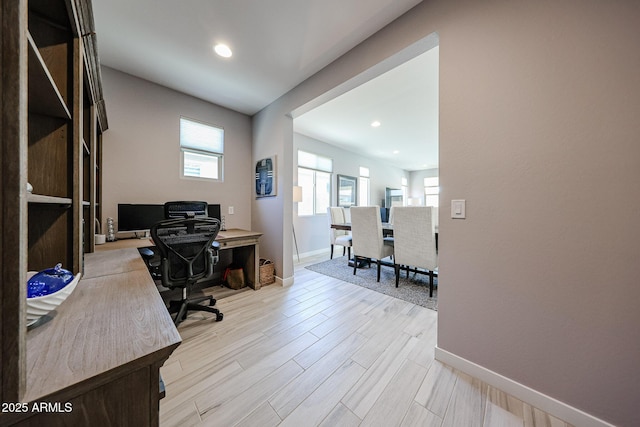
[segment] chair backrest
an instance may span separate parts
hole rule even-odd
[[[423,206],[410,206],[408,207],[395,207],[394,212],[394,222],[393,226],[394,238],[394,260],[396,264],[407,265],[432,270],[437,267],[437,256],[432,221],[432,208]]]
[[[151,229],[151,236],[161,255],[161,266],[162,284],[170,288],[187,286],[201,280],[210,278],[213,274],[213,268],[215,263],[216,251],[212,245],[220,229],[220,221],[214,218],[204,217],[193,218],[171,219],[156,223]]]
[[[171,219],[208,216],[208,203],[201,201],[171,201],[164,204],[165,219]]]
[[[329,224],[330,234],[330,243],[335,245],[336,238],[343,235],[348,235],[350,232],[343,230],[339,230],[331,228],[331,224],[337,224],[344,223],[348,222],[346,213],[344,208],[340,207],[327,207],[327,216]]]
[[[358,256],[378,259],[382,258],[384,241],[383,243],[382,229],[379,206],[368,206],[366,207],[351,207],[351,222],[353,253]]]

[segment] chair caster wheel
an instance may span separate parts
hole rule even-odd
[[[215,305],[217,301],[216,299],[212,298],[210,298],[209,302],[209,306],[215,306]]]
[[[216,316],[216,321],[219,322],[219,321],[223,320],[223,313],[218,313]]]

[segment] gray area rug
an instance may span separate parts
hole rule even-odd
[[[347,257],[343,256],[330,260],[307,266],[307,269],[354,284],[422,306],[437,311],[437,287],[434,288],[433,298],[429,298],[429,279],[428,275],[410,273],[408,279],[405,272],[401,272],[398,289],[395,285],[395,273],[392,267],[382,266],[380,282],[376,282],[377,268],[373,262],[370,267],[358,268],[356,274],[353,276],[353,268],[347,265]],[[434,286],[439,282],[434,278]]]

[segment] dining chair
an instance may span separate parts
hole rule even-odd
[[[348,215],[345,209],[341,207],[328,207],[327,210],[329,223],[330,237],[330,248],[331,250],[330,259],[333,259],[334,245],[343,246],[343,256],[346,248],[348,252],[348,258],[351,258],[352,237],[350,232],[345,230],[339,230],[331,228],[331,224],[339,224],[348,222]]]
[[[373,206],[370,207],[350,207],[351,218],[352,240],[354,260],[354,269],[353,274],[356,274],[359,259],[375,260],[377,267],[377,281],[380,281],[381,264],[392,266],[393,264],[383,262],[384,259],[394,255],[393,238],[383,238],[381,219],[379,207]]]
[[[400,269],[406,269],[408,275],[409,271],[429,275],[429,296],[433,297],[434,278],[437,274],[438,261],[437,256],[434,230],[432,222],[433,215],[431,207],[417,206],[395,207],[394,212],[394,264],[397,288],[399,284]]]

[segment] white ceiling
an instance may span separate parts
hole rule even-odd
[[[99,47],[100,62],[104,65],[248,115],[253,115],[345,53],[414,6],[422,0],[172,0],[92,0]],[[410,152],[405,143],[425,145],[437,137],[437,73],[435,90],[421,87],[428,73],[414,71],[394,69],[389,77],[380,77],[380,86],[373,82],[355,90],[356,96],[345,95],[320,107],[318,113],[309,112],[295,121],[301,132],[312,134],[317,138],[363,153],[364,148],[355,146],[359,142],[375,149],[371,156],[385,156],[385,146],[394,145],[400,151],[397,160]],[[408,164],[396,163],[407,170],[432,168],[434,152],[414,153],[412,157],[422,159]],[[359,113],[353,116],[353,125],[337,124],[336,115],[343,117],[345,112],[331,112],[331,105]],[[235,53],[228,60],[213,54],[213,45],[219,42],[227,43]],[[376,137],[368,126],[374,118],[383,123]],[[431,102],[423,102],[418,95],[435,96],[436,109],[434,117]],[[320,126],[312,124],[314,116],[325,123],[321,128],[332,131],[327,136],[319,132]],[[408,77],[405,72],[416,78],[408,87],[393,81],[394,74],[405,84]],[[372,111],[366,112],[368,103],[370,99]],[[437,166],[437,144],[434,158]]]
[[[294,131],[348,150],[378,159],[406,170],[420,170],[438,167],[438,80],[439,48],[436,47],[420,55],[328,102],[294,119]],[[374,121],[380,121],[380,126],[375,128],[370,125]]]

